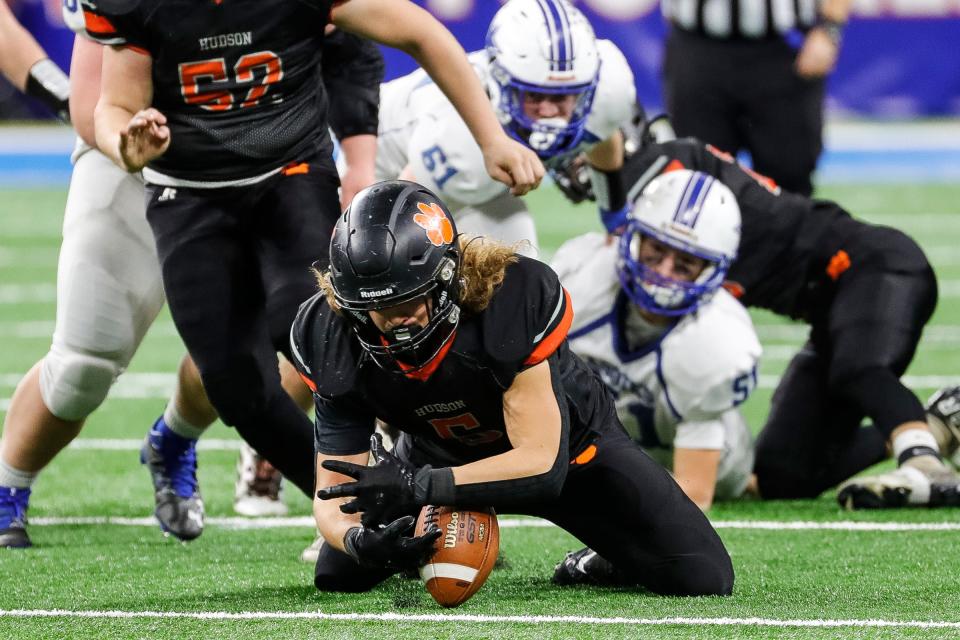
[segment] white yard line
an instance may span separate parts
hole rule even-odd
[[[907,386],[913,389],[938,389],[945,386],[957,384],[960,380],[960,372],[948,375],[908,375],[901,378],[902,382]],[[759,375],[758,388],[763,389],[775,389],[781,380],[780,376],[774,375]]]
[[[42,247],[11,247],[0,245],[0,268],[21,269],[25,267],[35,268],[40,267],[56,267],[59,253],[58,248]]]
[[[0,321],[0,338],[37,339],[51,340],[55,325],[53,318],[40,320],[4,321]],[[153,323],[147,332],[153,337],[178,337],[175,325],[169,321],[162,321]]]
[[[888,532],[941,531],[960,531],[960,522],[938,522],[918,523],[837,521],[833,522],[748,520],[730,521],[712,521],[716,529],[743,529],[773,531],[841,531]],[[230,529],[314,528],[314,519],[309,516],[252,518],[235,516],[206,518],[205,524]],[[30,526],[98,526],[103,525],[137,527],[156,527],[156,520],[152,517],[93,516],[59,517],[31,517]],[[535,518],[517,518],[505,517],[499,519],[499,527],[504,528],[552,528],[557,526],[548,521]]]
[[[532,625],[555,624],[649,626],[711,626],[805,628],[901,628],[924,629],[959,629],[960,622],[869,619],[835,620],[829,619],[775,619],[755,617],[734,618],[730,617],[680,617],[646,618],[584,616],[546,616],[458,614],[343,613],[305,612],[255,612],[106,611],[88,610],[75,611],[55,609],[51,610],[0,610],[0,617],[17,618],[150,619],[239,620],[315,620],[355,622],[450,623],[509,624]]]
[[[74,449],[102,451],[139,451],[143,444],[143,439],[111,439],[89,438],[78,438],[70,443],[69,448]],[[197,448],[201,450],[216,451],[239,451],[243,443],[240,439],[233,440],[208,438],[201,438],[198,442]]]
[[[32,283],[28,284],[6,284],[0,285],[0,304],[11,305],[33,303],[54,303],[56,299],[56,285],[51,283]],[[940,298],[960,298],[960,280],[950,279],[942,279],[938,281]]]
[[[53,320],[45,319],[43,320],[0,321],[0,338],[41,339],[50,340],[55,324]],[[809,326],[801,322],[780,324],[754,324],[759,338],[765,343],[776,341],[803,342],[809,335]],[[921,348],[928,344],[955,346],[960,345],[960,325],[942,324],[933,324],[925,328],[921,343]],[[155,337],[178,337],[175,325],[167,320],[153,323],[149,330],[149,335]]]
[[[32,283],[30,284],[4,284],[0,285],[0,304],[48,303],[55,302],[56,296],[56,285],[52,283]]]
[[[790,324],[756,324],[755,328],[761,341],[765,343],[769,341],[781,341],[802,342],[808,338],[810,331],[810,326],[798,322]],[[922,344],[932,343],[939,344],[960,344],[960,325],[937,324],[926,327],[921,340]]]
[[[110,392],[110,399],[167,399],[173,391],[175,383],[175,374],[155,373],[127,373],[120,377],[117,383]],[[938,389],[945,386],[957,384],[960,379],[960,372],[944,375],[907,375],[902,378],[904,384],[914,389],[927,390]],[[775,389],[779,383],[780,375],[759,375],[758,388],[768,390]],[[22,377],[20,374],[0,374],[0,388],[13,389]],[[9,408],[10,396],[0,397],[0,411],[5,411]],[[781,355],[786,359],[789,355],[784,351]],[[91,445],[86,448],[98,448]]]
[[[945,235],[960,229],[960,217],[954,213],[944,212],[916,213],[887,213],[871,212],[862,204],[859,210],[854,212],[855,217],[877,224],[899,228],[911,235],[936,234],[936,238],[943,239]]]

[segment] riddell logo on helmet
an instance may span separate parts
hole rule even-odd
[[[361,298],[368,299],[375,298],[383,296],[391,295],[394,293],[394,289],[391,286],[390,288],[371,290],[361,290],[360,293]]]
[[[687,236],[696,241],[697,236],[695,230],[690,227],[685,225],[681,223],[675,223],[671,222],[669,225],[669,229],[674,232],[683,235]]]
[[[416,203],[420,213],[414,214],[414,222],[426,231],[427,237],[434,246],[442,246],[446,244],[450,244],[454,238],[453,225],[438,204],[434,203],[427,204],[421,203]]]

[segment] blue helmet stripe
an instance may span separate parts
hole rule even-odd
[[[570,26],[570,19],[564,3],[558,0],[549,0],[551,8],[558,12],[560,20],[559,23],[561,31],[563,37],[561,41],[563,44],[559,60],[560,64],[560,70],[567,71],[573,71],[573,65],[574,56],[573,47],[573,38]]]
[[[701,172],[695,172],[688,180],[672,220],[679,224],[692,228],[696,225],[704,202],[714,181],[713,177]]]
[[[572,39],[569,27],[569,19],[564,6],[555,0],[536,0],[542,13],[549,32],[551,47],[550,66],[552,71],[568,71],[573,69],[573,54]]]
[[[538,7],[540,8],[545,23],[547,27],[551,46],[550,63],[551,70],[556,70],[556,60],[558,60],[558,39],[556,23],[552,19],[552,14],[548,9],[546,0],[537,0]]]

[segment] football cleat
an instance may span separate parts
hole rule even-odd
[[[896,469],[885,473],[854,478],[843,483],[839,488],[837,499],[840,505],[847,510],[893,508],[912,506],[940,507],[945,506],[960,506],[960,476],[945,468],[928,468],[924,469],[911,465],[909,461]]]
[[[241,515],[253,517],[276,516],[285,516],[289,510],[282,499],[283,490],[282,475],[271,463],[261,456],[245,442],[241,448],[236,477],[234,510]]]
[[[310,545],[304,549],[300,556],[300,560],[305,563],[316,564],[320,551],[325,542],[322,534],[318,530],[316,537]]]
[[[0,487],[0,548],[27,548],[33,546],[26,531],[27,520],[26,515],[31,490],[27,488]]]
[[[155,515],[164,533],[172,535],[182,541],[193,540],[201,535],[204,525],[204,506],[199,490],[197,476],[196,440],[182,437],[172,432],[160,418],[148,433],[140,452],[140,460],[149,470],[155,491]]]
[[[928,424],[937,441],[941,454],[946,459],[950,460],[955,466],[960,467],[960,386],[943,387],[929,398],[925,406]]]
[[[565,557],[556,567],[551,580],[553,584],[560,586],[583,585],[592,585],[603,586],[618,585],[623,583],[619,573],[611,563],[589,548],[584,548],[578,551],[567,553]]]

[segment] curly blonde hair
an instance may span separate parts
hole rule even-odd
[[[508,246],[484,237],[471,237],[461,235],[459,239],[461,252],[461,262],[460,275],[462,282],[460,297],[460,306],[464,311],[477,314],[487,307],[496,290],[504,280],[506,268],[511,264],[518,262],[517,250],[520,244]]]
[[[523,243],[508,246],[484,237],[460,235],[458,239],[461,255],[460,277],[462,282],[459,306],[466,312],[475,314],[484,310],[488,305],[496,290],[504,280],[506,268],[511,264],[518,262],[517,250]],[[330,270],[313,270],[320,289],[332,309],[339,313],[341,309],[334,296]]]

